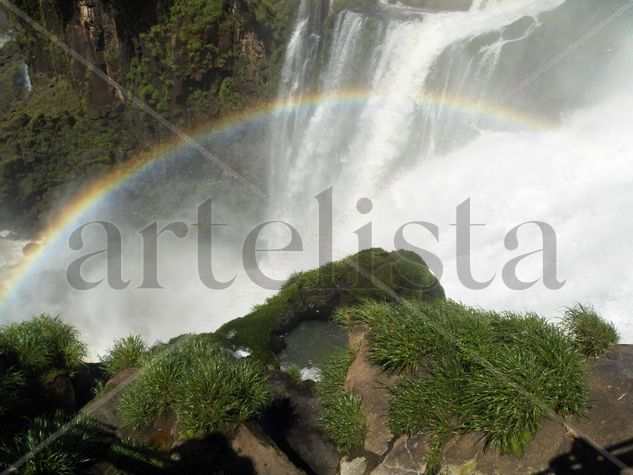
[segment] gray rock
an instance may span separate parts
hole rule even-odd
[[[346,457],[341,460],[340,467],[340,475],[364,475],[367,468],[367,462],[366,458],[360,457],[350,460]]]

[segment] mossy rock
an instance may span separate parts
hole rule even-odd
[[[413,252],[402,250],[390,252],[377,248],[362,251],[356,254],[313,270],[292,275],[277,294],[268,300],[265,304],[256,306],[250,314],[226,324],[216,332],[226,345],[236,348],[246,347],[253,351],[252,355],[274,365],[274,354],[284,347],[280,342],[280,335],[288,334],[304,320],[329,320],[336,308],[355,304],[366,299],[390,301],[400,298],[430,300],[444,298],[444,290],[421,257]]]

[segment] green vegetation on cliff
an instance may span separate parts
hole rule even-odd
[[[103,360],[104,371],[110,376],[114,376],[122,370],[130,368],[138,368],[142,366],[145,357],[148,350],[147,346],[140,336],[135,336],[131,335],[128,337],[116,340],[106,356]]]
[[[222,351],[212,338],[202,335],[191,335],[183,338],[173,344],[157,348],[142,370],[137,380],[133,382],[123,395],[120,405],[120,410],[126,424],[132,428],[139,429],[150,425],[155,418],[173,412],[177,419],[177,430],[182,437],[199,437],[223,428],[228,424],[247,420],[256,414],[268,401],[268,391],[265,374],[260,365],[251,359],[236,360]]]
[[[619,335],[617,330],[613,324],[604,320],[592,307],[578,304],[576,306],[566,309],[563,319],[562,324],[568,335],[573,339],[575,343],[584,354],[589,357],[598,357],[602,356],[619,341]]]
[[[21,210],[27,224],[35,222],[51,207],[65,185],[105,171],[127,158],[140,145],[140,137],[136,133],[131,116],[122,106],[105,107],[100,110],[88,110],[75,89],[65,80],[40,77],[37,81],[31,94],[21,101],[14,102],[8,110],[0,111],[2,122],[0,126],[0,203],[14,210]]]
[[[345,382],[348,370],[356,355],[352,349],[344,349],[331,355],[321,369],[321,379],[317,384],[316,389],[322,408],[322,414],[320,424],[324,431],[337,445],[345,453],[350,453],[362,449],[368,429],[367,418],[362,408],[360,396],[351,391],[345,390]]]
[[[562,329],[535,314],[523,314],[486,312],[450,301],[423,302],[410,300],[404,304],[390,304],[367,302],[354,308],[340,310],[336,316],[337,320],[350,325],[361,323],[369,326],[369,343],[371,358],[385,370],[403,372],[406,378],[393,389],[393,399],[390,415],[391,431],[402,434],[429,433],[433,435],[434,452],[430,455],[429,464],[437,464],[445,441],[454,433],[479,432],[484,434],[487,445],[520,455],[535,435],[543,419],[551,413],[563,415],[582,415],[589,403],[584,357]]]
[[[186,129],[212,122],[270,97],[275,91],[276,75],[297,4],[297,0],[212,0],[178,0],[169,4],[156,0],[143,6],[121,0],[91,2],[83,8],[61,1],[22,0],[16,3],[72,48],[123,86],[155,108],[166,118]],[[17,38],[0,50],[0,88],[6,93],[0,101],[0,216],[10,216],[14,223],[20,215],[25,227],[37,225],[61,195],[72,194],[84,181],[100,175],[164,139],[172,139],[169,133],[142,112],[125,103],[123,95],[34,32],[28,25],[10,16]],[[28,94],[20,84],[24,58],[28,63],[34,89]]]
[[[185,335],[148,349],[141,339],[133,336],[115,341],[102,366],[111,376],[131,367],[96,397],[107,405],[109,395],[116,394],[111,407],[94,417],[115,418],[118,430],[136,440],[119,438],[112,430],[83,417],[66,426],[83,403],[70,405],[76,380],[85,370],[86,349],[76,330],[56,317],[43,315],[26,322],[0,327],[0,465],[4,468],[63,426],[71,428],[28,462],[25,473],[85,471],[99,461],[132,473],[166,469],[170,462],[166,450],[152,450],[139,443],[166,420],[180,439],[204,441],[211,434],[232,434],[236,424],[246,421],[265,423],[270,408],[280,401],[279,388],[270,386],[275,379],[274,337],[288,333],[305,319],[331,319],[350,328],[363,324],[362,355],[388,375],[389,404],[384,407],[390,432],[397,435],[428,435],[427,473],[437,473],[442,464],[444,448],[452,436],[469,433],[481,434],[489,447],[520,455],[533,439],[546,417],[582,416],[589,405],[586,358],[605,353],[617,340],[616,330],[589,307],[580,305],[567,310],[561,324],[552,323],[535,314],[501,313],[486,311],[445,299],[442,288],[419,257],[409,252],[371,249],[311,271],[291,276],[279,293],[248,316],[225,325],[217,334]],[[300,384],[291,388],[303,397],[318,397],[321,408],[319,421],[313,421],[343,454],[363,453],[366,438],[371,436],[375,420],[363,405],[372,399],[345,385],[356,378],[355,351],[347,348],[333,354],[321,368],[322,378],[315,386]],[[251,347],[254,355],[237,360],[232,352],[238,344]],[[111,391],[118,383],[123,392]]]
[[[355,304],[365,299],[372,299],[380,301],[393,301],[395,296],[431,300],[444,298],[444,291],[423,260],[413,252],[401,250],[390,253],[382,249],[369,249],[313,270],[292,275],[277,294],[262,305],[258,305],[251,314],[228,323],[218,330],[218,334],[225,338],[225,342],[237,348],[244,347],[251,349],[256,357],[268,362],[274,361],[273,353],[276,348],[278,336],[291,330],[303,319],[311,318],[328,319],[336,307]]]

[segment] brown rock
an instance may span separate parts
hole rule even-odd
[[[367,461],[365,457],[360,457],[350,460],[346,457],[341,460],[340,467],[340,475],[364,475],[367,467]]]
[[[259,475],[291,475],[304,473],[291,463],[285,455],[256,426],[243,424],[238,427],[236,434],[231,442],[231,446],[239,456],[246,457],[252,461],[255,471]]]
[[[522,457],[517,457],[510,454],[503,455],[498,450],[492,449],[485,450],[482,434],[467,434],[455,437],[446,445],[443,468],[449,473],[524,474],[539,473],[546,470],[551,460],[568,451],[572,445],[572,441],[566,432],[561,419],[552,420],[545,420],[533,441],[527,447]],[[471,471],[464,472],[464,468]]]
[[[389,443],[394,438],[388,427],[388,412],[390,404],[390,394],[385,385],[395,383],[396,378],[386,374],[377,366],[371,363],[369,357],[369,350],[366,337],[368,329],[365,325],[358,325],[353,328],[348,337],[350,346],[357,351],[357,356],[349,369],[345,385],[346,390],[351,390],[360,395],[362,399],[362,406],[366,415],[369,429],[364,449],[378,455],[383,455],[387,452]]]
[[[340,455],[334,443],[324,434],[319,426],[318,421],[321,414],[321,405],[310,384],[295,385],[285,372],[275,372],[269,379],[273,402],[263,416],[267,433],[281,447],[288,447],[312,472],[322,475],[333,475],[337,473]]]
[[[429,446],[427,441],[424,437],[418,436],[416,437],[400,437],[395,441],[392,449],[374,471],[371,472],[372,475],[420,475],[424,474],[426,467],[425,457],[429,450]]]
[[[570,421],[570,428],[579,436],[588,437],[601,446],[606,447],[633,439],[633,345],[620,345],[603,358],[591,362],[592,369],[589,377],[590,389],[590,398],[592,406],[586,417]]]
[[[125,388],[138,377],[139,372],[138,369],[129,368],[122,371],[108,381],[99,394],[88,404],[81,410],[82,414],[89,416],[116,430],[119,435],[129,435],[123,433],[123,421],[117,407],[121,396]]]

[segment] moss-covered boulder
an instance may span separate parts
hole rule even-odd
[[[336,308],[355,304],[366,299],[392,301],[400,298],[430,300],[444,298],[444,291],[439,281],[431,272],[422,258],[414,252],[402,250],[390,252],[377,248],[362,251],[354,255],[310,271],[295,274],[285,283],[280,292],[263,304],[256,307],[250,314],[226,324],[216,333],[232,348],[248,347],[255,356],[269,362],[274,361],[273,355],[283,348],[282,336],[290,332],[304,320],[329,320]]]

